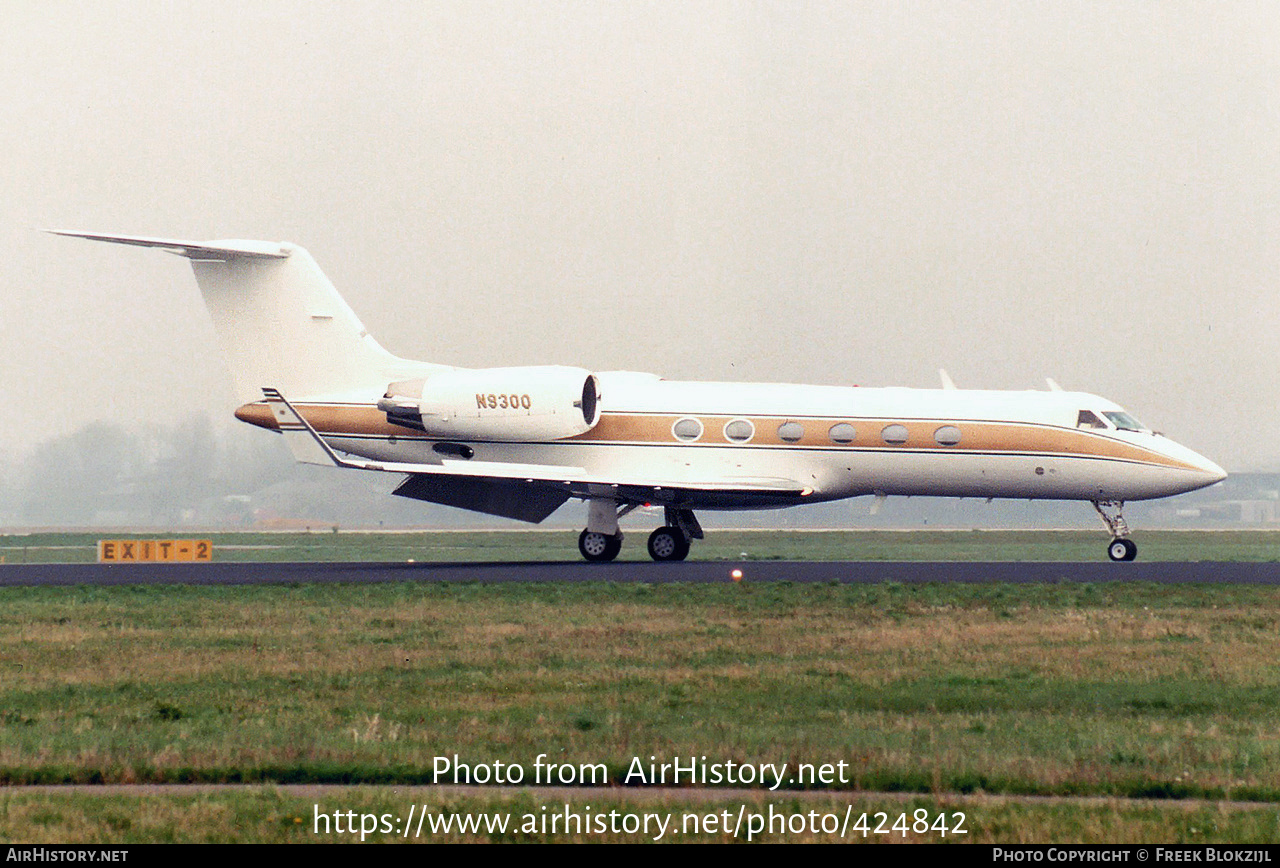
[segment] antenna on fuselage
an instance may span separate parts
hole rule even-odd
[[[939,373],[944,391],[945,390],[957,390],[957,387],[950,377],[946,370],[940,368]]]
[[[1052,378],[1046,378],[1046,381],[1051,392],[1060,392],[1064,391],[1060,385]]]

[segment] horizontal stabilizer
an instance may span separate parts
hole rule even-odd
[[[195,260],[210,261],[226,261],[237,258],[284,259],[290,255],[290,248],[282,243],[248,240],[197,242],[136,236],[126,236],[56,230],[43,230],[52,234],[120,244],[156,248]]]

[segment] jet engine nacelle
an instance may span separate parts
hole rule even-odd
[[[522,367],[448,370],[422,379],[392,383],[377,406],[386,413],[388,422],[453,440],[530,441],[564,439],[590,430],[599,421],[599,393],[597,377],[583,369],[560,366]]]

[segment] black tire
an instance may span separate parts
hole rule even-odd
[[[620,536],[608,536],[603,534],[590,532],[584,529],[580,535],[578,544],[580,552],[585,559],[591,562],[609,562],[615,559],[620,552],[622,540]]]
[[[1135,560],[1137,555],[1137,546],[1132,540],[1126,539],[1116,539],[1111,542],[1108,547],[1108,556],[1112,561],[1121,562],[1126,562]]]
[[[690,542],[678,528],[667,526],[656,529],[650,536],[648,542],[648,550],[652,559],[659,562],[668,561],[683,561],[688,555],[690,548]]]

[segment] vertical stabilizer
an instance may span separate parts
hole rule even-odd
[[[288,257],[277,259],[253,257],[191,258],[196,279],[225,353],[242,400],[256,400],[263,385],[275,385],[287,394],[303,397],[344,394],[355,391],[384,389],[401,361],[384,350],[367,331],[306,250],[292,245],[281,245]]]
[[[270,385],[301,399],[350,396],[378,397],[389,382],[439,367],[407,361],[386,352],[370,334],[306,250],[293,244],[256,241],[189,242],[165,239],[58,231],[54,234],[160,249],[189,258],[242,401],[258,400],[263,386]]]

